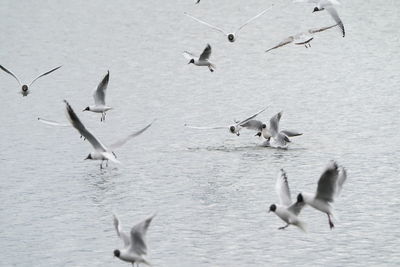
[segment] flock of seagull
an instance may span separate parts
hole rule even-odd
[[[298,194],[295,202],[292,201],[288,180],[286,173],[282,168],[279,172],[275,188],[279,198],[279,204],[271,204],[268,212],[273,212],[287,224],[277,229],[284,229],[291,225],[298,226],[301,230],[306,231],[306,224],[299,217],[301,210],[307,205],[327,215],[330,229],[334,228],[333,217],[334,219],[333,201],[340,193],[347,176],[345,168],[338,165],[335,161],[330,161],[319,178],[316,192],[312,194],[302,192]],[[265,111],[267,106],[254,114],[242,120],[235,120],[233,125],[202,127],[193,126],[185,124],[188,128],[204,130],[217,129],[228,129],[230,133],[238,136],[243,128],[257,132],[255,136],[265,139],[262,145],[277,148],[286,148],[291,141],[289,138],[302,135],[302,133],[291,130],[280,130],[279,125],[282,115],[282,111],[277,113],[267,122],[254,119],[260,114]],[[132,133],[128,136],[110,145],[106,146],[87,129],[81,121],[68,101],[64,100],[67,118],[70,123],[66,124],[42,118],[37,118],[41,122],[49,125],[75,128],[83,138],[91,144],[94,150],[87,155],[86,159],[102,161],[99,168],[103,168],[104,160],[107,167],[109,162],[120,163],[114,150],[123,145],[133,138],[143,133],[153,124],[154,120],[143,128]],[[119,219],[114,214],[114,224],[116,232],[123,242],[124,248],[114,250],[114,256],[124,261],[139,265],[141,263],[151,265],[146,259],[147,249],[146,234],[150,224],[154,218],[155,214],[132,227],[128,233],[123,232]],[[341,4],[336,0],[293,0],[293,2],[306,2],[315,4],[314,12],[325,10],[329,13],[335,22],[334,25],[315,29],[311,29],[306,32],[290,36],[275,46],[267,50],[267,52],[291,43],[309,47],[315,33],[321,32],[337,26],[341,29],[342,37],[346,36],[344,26],[334,6]],[[90,105],[82,110],[101,114],[100,121],[105,122],[107,112],[114,109],[106,104],[105,98],[111,72],[107,72],[93,93],[94,105]],[[239,31],[272,8],[271,6],[247,21],[233,32],[227,32],[222,29],[197,18],[185,12],[184,15],[225,35],[229,42],[235,42]],[[189,64],[199,66],[206,66],[212,73],[217,67],[209,60],[212,50],[208,43],[203,52],[198,56],[186,51],[182,54],[189,60]],[[28,84],[24,83],[12,72],[0,64],[0,69],[13,77],[21,87],[20,93],[24,96],[28,96],[31,87],[35,81],[58,70],[61,66],[52,69],[38,76]],[[196,5],[201,1],[197,0]]]

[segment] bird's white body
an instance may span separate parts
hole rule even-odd
[[[294,225],[299,227],[303,227],[304,223],[300,220],[299,219],[296,215],[289,211],[287,206],[280,205],[276,205],[277,207],[275,211],[275,214],[281,219],[288,224]]]
[[[89,107],[89,111],[96,113],[104,113],[114,108],[108,106],[102,105],[92,105],[90,106]]]
[[[333,208],[331,204],[329,202],[321,200],[315,197],[315,194],[301,192],[302,195],[305,203],[310,206],[324,213],[326,213],[330,215],[333,215]]]

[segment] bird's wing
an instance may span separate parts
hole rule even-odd
[[[124,244],[125,247],[129,246],[130,242],[130,238],[126,233],[122,232],[122,228],[120,222],[118,218],[114,213],[113,216],[114,226],[116,230],[118,236],[123,240]]]
[[[184,57],[189,60],[194,59],[198,59],[198,56],[194,55],[194,54],[187,51],[184,51],[183,54]]]
[[[106,90],[108,86],[109,80],[109,71],[107,71],[107,73],[94,91],[93,94],[95,105],[105,105],[105,98]]]
[[[270,120],[270,125],[269,130],[272,136],[275,137],[279,132],[279,123],[282,115],[282,111],[274,115]]]
[[[72,108],[66,100],[64,100],[64,101],[66,105],[66,111],[67,117],[71,123],[74,128],[78,130],[79,133],[89,141],[94,148],[94,149],[98,151],[105,152],[107,151],[106,147],[84,126]]]
[[[336,196],[340,196],[339,195],[341,192],[343,185],[347,178],[347,172],[345,168],[341,167],[339,169],[339,175],[337,185],[337,189]]]
[[[208,126],[203,127],[199,126],[192,126],[185,124],[184,125],[185,127],[193,129],[206,130],[222,129],[226,129],[229,127],[225,126],[214,126],[206,127]]]
[[[240,124],[240,126],[248,129],[257,131],[261,131],[262,129],[263,122],[258,120],[248,120],[248,121],[242,124]]]
[[[243,24],[239,27],[238,28],[235,32],[235,34],[240,31],[240,30],[251,22],[253,21],[264,14],[266,12],[271,9],[272,9],[273,5],[274,6],[272,3],[271,7],[268,8],[263,11],[250,19]]]
[[[336,162],[333,161],[329,163],[329,164],[325,169],[318,182],[318,185],[316,194],[316,198],[321,199],[325,201],[332,202],[334,201],[334,196],[336,195],[337,189],[338,171],[338,167]]]
[[[55,126],[65,127],[69,127],[72,125],[68,124],[65,124],[50,120],[44,119],[39,117],[38,120],[39,121],[45,124]]]
[[[131,230],[131,234],[130,239],[131,237],[131,243],[130,250],[137,254],[138,255],[146,255],[147,253],[147,248],[146,241],[145,239],[148,228],[151,222],[155,215],[153,215],[140,223],[134,226]]]
[[[22,84],[19,78],[13,73],[1,65],[0,64],[0,68],[4,71],[9,74],[16,79],[20,86],[22,86]]]
[[[196,18],[185,12],[184,11],[184,15],[185,15],[197,21],[198,22],[203,24],[207,26],[224,34],[225,35],[227,35],[227,33],[223,30],[220,28],[210,24],[206,22]]]
[[[324,9],[326,9],[328,13],[329,13],[340,28],[342,33],[342,36],[345,37],[345,29],[343,23],[340,18],[336,10],[333,6],[328,6]]]
[[[284,46],[293,42],[294,38],[295,37],[291,36],[287,38],[281,42],[277,45],[265,51],[266,52],[268,52],[277,48]]]
[[[248,121],[253,119],[261,113],[267,109],[267,107],[266,107],[262,109],[256,113],[245,119],[237,123],[237,126],[239,126],[247,122]]]
[[[300,202],[296,201],[296,202],[289,206],[288,209],[291,212],[297,216],[301,211],[304,206],[305,206],[305,202],[304,201]]]
[[[340,24],[335,24],[330,26],[319,28],[310,29],[308,32],[312,34],[324,31],[330,29],[339,25]]]
[[[289,137],[299,136],[303,134],[304,133],[295,132],[297,131],[287,130],[284,130],[280,131],[280,132]]]
[[[208,60],[211,54],[212,50],[210,44],[207,44],[206,48],[204,50],[201,54],[199,58],[199,60]]]
[[[123,139],[120,140],[110,145],[109,148],[112,151],[117,148],[122,146],[123,145],[131,139],[141,134],[145,131],[153,124],[154,120],[153,121],[142,129],[131,134]]]
[[[280,200],[280,204],[282,205],[289,206],[292,204],[290,191],[287,178],[286,172],[282,169],[279,172],[278,177],[276,182],[276,186],[275,188],[277,193]]]
[[[38,76],[34,79],[32,81],[29,85],[30,86],[37,80],[40,78],[49,74],[62,67],[63,66],[58,66],[58,67],[51,69],[51,70],[44,73]]]

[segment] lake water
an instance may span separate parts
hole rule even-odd
[[[273,46],[288,36],[312,28],[331,25],[332,20],[326,11],[312,14],[313,5],[278,1],[273,9],[241,31],[236,43],[230,43],[220,34],[184,16],[185,11],[230,31],[269,6],[273,1],[202,0],[198,6],[192,1],[75,1],[4,1],[0,4],[1,63],[26,81],[47,70],[62,64],[62,68],[35,83],[28,97],[19,96],[17,82],[6,73],[0,72],[1,108],[0,151],[0,266],[129,266],[113,256],[113,250],[122,246],[113,228],[112,212],[117,213],[126,229],[157,211],[148,233],[149,261],[155,266],[393,266],[400,265],[400,183],[399,176],[400,140],[399,77],[400,67],[400,6],[398,1],[344,1],[338,10],[346,28],[345,39],[336,28],[315,36],[310,48],[287,46],[265,54],[264,50]],[[293,227],[280,231],[276,229],[284,224],[276,215],[267,213],[269,205],[278,201],[274,186],[279,169],[284,168],[288,175],[293,197],[300,191],[314,192],[320,174],[331,158],[348,169],[348,179],[335,205],[339,219],[334,230],[330,230],[325,215],[308,207],[300,215],[309,227],[306,234]],[[116,151],[123,166],[111,164],[101,171],[98,162],[83,160],[92,149],[74,129],[46,126],[37,121],[38,116],[66,123],[62,99],[67,99],[85,124],[107,145],[158,118],[149,130]],[[245,131],[238,137],[223,130],[200,131],[182,127],[186,123],[197,125],[228,125],[257,111],[268,104],[268,109],[258,117],[264,121],[283,109],[281,128],[301,131],[305,135],[296,137],[288,150],[263,148],[253,132]],[[115,109],[109,112],[105,123],[100,123],[100,115],[80,111],[93,102],[91,93],[108,69],[111,73],[106,102]],[[213,72],[191,65],[181,55],[185,49],[199,54],[208,42],[214,48],[211,58],[218,68]]]

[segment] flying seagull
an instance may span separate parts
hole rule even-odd
[[[331,161],[325,169],[320,178],[318,182],[317,191],[313,194],[303,192],[298,195],[298,199],[302,199],[306,204],[322,212],[327,214],[330,228],[332,229],[334,226],[331,216],[333,216],[333,208],[332,203],[334,202],[334,198],[338,196],[342,189],[343,185],[346,180],[347,176],[346,170],[342,167],[338,167],[337,163],[335,161]]]
[[[275,188],[279,198],[281,204],[272,204],[269,209],[269,212],[273,212],[281,219],[287,224],[284,226],[277,229],[281,230],[286,228],[290,225],[294,225],[305,231],[305,225],[302,221],[298,219],[298,215],[305,204],[299,195],[298,200],[292,204],[291,195],[286,174],[283,169],[281,169],[278,176],[276,183],[276,187]]]
[[[338,14],[338,13],[334,7],[334,5],[340,5],[340,2],[336,0],[294,0],[295,3],[298,2],[312,3],[316,5],[315,9],[314,7],[313,13],[316,12],[320,11],[325,10],[329,13],[336,23],[340,27],[342,34],[343,37],[345,37],[345,29],[343,23]]]
[[[245,119],[240,121],[235,121],[235,125],[225,126],[205,127],[190,126],[190,125],[185,124],[186,127],[194,129],[206,130],[215,129],[229,129],[229,130],[232,134],[236,134],[238,136],[240,135],[240,131],[243,127],[242,125],[249,121],[253,119],[261,113],[266,110],[267,107],[264,108],[256,113]]]
[[[100,168],[103,169],[103,161],[107,161],[106,162],[108,166],[108,159],[115,163],[121,163],[116,159],[116,155],[113,151],[117,148],[122,146],[132,138],[137,136],[141,134],[145,131],[151,126],[153,122],[148,125],[142,129],[131,134],[125,138],[116,142],[108,147],[108,148],[99,141],[82,123],[72,108],[66,100],[64,100],[66,107],[66,114],[73,127],[86,139],[90,142],[94,149],[94,151],[89,154],[85,159],[97,160],[101,160]]]
[[[21,90],[20,92],[23,96],[27,96],[30,92],[29,90],[33,83],[40,78],[51,73],[56,70],[62,67],[63,66],[59,66],[38,76],[29,83],[29,85],[25,84],[23,84],[19,78],[12,72],[4,67],[5,66],[0,65],[0,68],[4,71],[9,74],[16,79],[20,86],[21,86]]]
[[[301,135],[303,134],[295,131],[285,130],[279,130],[279,125],[281,117],[283,112],[281,111],[275,115],[270,119],[268,127],[266,124],[262,124],[262,129],[255,135],[262,136],[266,139],[267,139],[264,145],[267,146],[275,147],[280,148],[285,148],[287,147],[287,143],[291,142],[289,138],[290,137],[292,137]]]
[[[101,121],[105,121],[106,112],[112,109],[111,107],[107,106],[105,102],[106,90],[108,86],[110,74],[108,70],[107,73],[94,91],[93,94],[95,105],[92,105],[87,107],[82,111],[89,111],[102,114],[101,119]]]
[[[124,244],[124,248],[114,250],[114,256],[124,261],[132,263],[132,267],[136,263],[139,267],[139,263],[143,263],[150,266],[150,264],[145,258],[147,251],[146,238],[146,234],[150,224],[153,219],[155,215],[154,215],[139,223],[132,227],[129,234],[122,231],[122,228],[119,220],[115,214],[114,216],[114,224],[117,234],[122,240]]]
[[[199,57],[187,51],[184,51],[183,53],[184,57],[191,61],[187,64],[191,64],[191,63],[197,66],[207,66],[212,73],[216,67],[214,64],[209,61],[210,56],[212,51],[210,44],[207,44],[206,48],[203,51]]]
[[[306,48],[311,47],[310,43],[314,38],[314,34],[320,32],[330,29],[338,25],[336,23],[335,25],[329,26],[316,29],[311,29],[306,32],[301,33],[291,36],[288,37],[281,42],[275,46],[265,51],[266,52],[268,52],[275,49],[292,43],[296,45],[304,45]]]
[[[239,27],[237,29],[235,32],[231,33],[226,32],[220,28],[212,25],[206,22],[192,16],[185,12],[184,14],[189,17],[200,23],[201,23],[219,32],[220,32],[226,36],[230,42],[234,42],[236,40],[238,32],[247,25],[251,22],[259,17],[269,10],[274,6],[272,4],[272,6],[266,9],[260,13],[250,19],[243,24]]]

